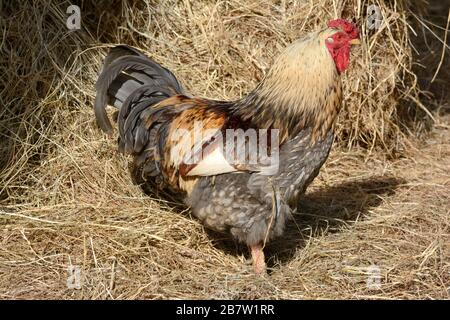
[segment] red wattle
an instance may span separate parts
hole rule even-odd
[[[350,56],[350,48],[349,44],[339,48],[335,48],[328,46],[328,49],[333,59],[337,69],[340,73],[344,72],[347,68],[349,64]]]
[[[344,46],[338,50],[335,59],[334,58],[335,62],[337,68],[340,73],[344,72],[347,68],[349,64],[350,56],[350,47],[348,46]]]

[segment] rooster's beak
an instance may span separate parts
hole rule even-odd
[[[348,42],[352,45],[359,45],[361,43],[359,39],[352,39],[352,40]]]

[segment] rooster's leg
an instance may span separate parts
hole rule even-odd
[[[266,267],[263,249],[263,246],[260,244],[255,245],[249,246],[252,258],[254,272],[257,274],[264,274],[266,271]]]

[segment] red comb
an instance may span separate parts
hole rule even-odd
[[[341,29],[348,34],[350,38],[355,39],[355,38],[359,38],[359,31],[356,25],[344,19],[337,19],[335,20],[330,20],[328,23],[328,27],[331,28],[339,28]]]

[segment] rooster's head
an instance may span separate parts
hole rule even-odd
[[[310,33],[295,41],[283,50],[277,58],[259,85],[248,95],[242,99],[238,113],[243,120],[251,120],[262,128],[276,128],[281,130],[280,137],[294,136],[301,130],[305,128],[312,128],[312,138],[323,138],[333,125],[341,106],[342,95],[340,74],[349,67],[351,45],[359,43],[359,31],[355,25],[343,19],[329,21],[327,28]]]
[[[359,44],[359,31],[357,27],[353,24],[343,19],[339,19],[335,20],[328,21],[328,27],[330,31],[326,38],[325,42],[328,49],[336,65],[336,67],[339,72],[343,72],[347,68],[349,64],[350,54],[350,46],[353,44]]]

